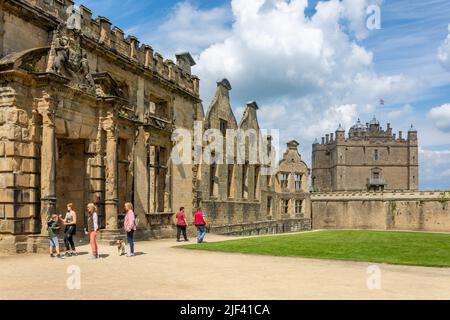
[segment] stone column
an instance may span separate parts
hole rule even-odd
[[[47,235],[47,223],[49,216],[56,213],[56,152],[55,117],[54,100],[45,92],[43,98],[38,100],[38,111],[41,116],[43,121],[42,134],[41,159],[41,235]]]
[[[1,58],[5,55],[4,52],[4,32],[5,34],[4,25],[4,12],[2,8],[3,4],[3,0],[0,0],[0,39],[0,58]]]
[[[108,230],[118,230],[118,154],[117,150],[118,146],[118,135],[119,131],[116,123],[114,117],[108,117],[107,119],[105,128],[106,132],[106,159],[105,163],[106,169],[106,183],[105,206],[106,228]]]

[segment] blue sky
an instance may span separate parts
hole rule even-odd
[[[186,1],[126,0],[89,0],[76,3],[86,5],[97,15],[107,16],[115,24],[169,58],[179,51],[191,51],[199,64],[194,70],[202,79],[202,97],[206,109],[213,94],[216,80],[226,76],[233,85],[232,102],[238,119],[246,102],[252,100],[258,101],[260,108],[260,122],[264,128],[280,128],[282,141],[293,138],[299,141],[304,158],[309,162],[312,142],[326,133],[333,132],[341,122],[347,129],[360,117],[364,122],[375,115],[385,124],[390,121],[395,130],[407,131],[412,123],[418,130],[421,143],[421,189],[450,189],[450,39],[448,26],[450,22],[450,0],[413,1],[405,0],[333,0],[329,1],[285,0],[190,0]],[[375,3],[381,10],[381,30],[368,30],[366,8]],[[385,107],[378,107],[378,101],[382,98],[387,102]]]

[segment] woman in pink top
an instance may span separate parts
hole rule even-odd
[[[134,233],[136,230],[136,219],[135,215],[133,211],[133,205],[130,203],[126,203],[124,207],[126,213],[124,223],[124,229],[127,234],[127,239],[129,243],[130,247],[130,253],[127,257],[133,257],[135,256],[134,249]]]

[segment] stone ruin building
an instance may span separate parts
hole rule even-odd
[[[201,180],[199,184],[200,204],[210,214],[217,225],[212,228],[213,232],[229,234],[242,234],[242,230],[252,230],[259,233],[288,231],[308,229],[310,222],[309,187],[310,171],[298,152],[298,143],[294,141],[288,144],[288,149],[278,166],[276,171],[269,175],[263,174],[264,166],[251,164],[248,146],[246,150],[245,163],[236,165],[222,164],[203,165],[199,166]],[[231,84],[225,79],[218,83],[217,90],[205,117],[205,130],[213,128],[220,130],[225,137],[227,130],[252,130],[260,132],[257,115],[258,107],[256,102],[247,103],[242,119],[238,125],[230,103]],[[270,146],[272,137],[265,137],[264,141]]]
[[[364,126],[360,121],[349,130],[348,137],[342,127],[313,145],[312,174],[298,151],[299,143],[291,140],[275,170],[265,162],[254,162],[250,135],[257,136],[258,147],[265,146],[262,156],[273,157],[273,137],[264,134],[258,123],[258,103],[249,101],[239,123],[230,104],[231,84],[225,79],[218,81],[215,95],[205,114],[200,96],[200,80],[190,70],[196,63],[188,52],[175,55],[176,61],[166,59],[133,36],[126,36],[105,17],[95,17],[88,8],[81,5],[75,19],[72,0],[0,0],[0,250],[11,252],[38,252],[47,247],[46,219],[53,213],[63,214],[67,203],[73,203],[79,215],[77,230],[82,231],[86,223],[84,208],[90,201],[97,205],[101,228],[100,240],[108,244],[120,237],[124,202],[132,202],[140,221],[137,236],[142,239],[174,236],[173,215],[182,206],[190,213],[200,206],[205,211],[211,232],[232,235],[251,235],[315,229],[375,229],[449,232],[450,228],[449,192],[419,192],[418,132],[412,127],[406,136],[394,134],[390,124],[384,130],[375,118]],[[211,146],[202,139],[213,129],[227,142],[235,140],[227,135],[230,130],[252,132],[244,141],[241,163],[233,161],[218,162],[220,148],[215,149],[212,163],[194,161],[198,153],[202,154]],[[178,143],[176,136],[180,129],[193,133],[193,162],[179,164],[174,161],[173,152]],[[200,147],[194,144],[200,123]],[[312,194],[309,186],[312,175]]]
[[[190,213],[199,205],[205,208],[212,231],[227,234],[257,234],[307,229],[311,227],[308,187],[309,170],[297,151],[298,142],[290,142],[279,172],[271,176],[261,175],[261,166],[244,163],[240,165],[174,165],[170,157],[173,146],[172,135],[179,128],[194,129],[196,121],[202,122],[205,129],[254,128],[259,133],[256,103],[249,103],[241,123],[236,122],[229,101],[231,86],[227,80],[219,81],[216,95],[205,116],[199,94],[200,79],[190,72],[195,62],[189,53],[176,54],[176,62],[166,59],[133,36],[125,36],[123,31],[101,15],[95,19],[88,8],[81,5],[79,19],[73,18],[73,0],[0,0],[0,250],[15,252],[35,252],[47,246],[45,221],[52,213],[63,214],[67,203],[73,203],[79,215],[78,230],[82,231],[86,222],[82,217],[86,203],[93,202],[98,206],[102,241],[111,242],[120,234],[123,204],[131,200],[140,219],[138,234],[141,239],[173,236],[173,215],[182,205]]]
[[[364,191],[383,191],[402,190],[417,191],[419,184],[419,161],[418,134],[412,125],[405,138],[402,131],[395,135],[389,123],[384,131],[376,117],[364,126],[360,120],[350,129],[347,137],[344,129],[340,126],[334,134],[328,134],[322,139],[321,143],[317,142],[313,145],[312,162],[312,187],[315,192]]]

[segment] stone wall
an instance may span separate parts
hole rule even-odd
[[[229,226],[225,226],[215,227],[210,228],[210,232],[218,234],[233,236],[253,236],[284,233],[311,230],[311,219],[285,219],[282,220],[259,222],[238,224]]]
[[[450,192],[389,192],[371,193],[365,192],[363,193],[317,193],[311,195],[312,211],[312,223],[313,229],[368,229],[422,231],[441,232],[450,232]]]
[[[46,224],[49,215],[54,213],[63,214],[67,203],[73,203],[78,216],[79,232],[84,228],[86,203],[92,202],[97,205],[101,230],[100,240],[110,241],[120,234],[123,203],[131,200],[135,205],[135,211],[143,222],[140,227],[141,234],[159,237],[171,233],[173,208],[183,206],[192,211],[193,167],[174,168],[168,160],[172,145],[171,134],[175,128],[193,128],[195,120],[203,118],[199,96],[199,79],[191,73],[192,59],[188,53],[176,55],[177,63],[166,59],[132,36],[127,36],[117,27],[112,28],[108,18],[95,17],[87,7],[80,6],[82,18],[80,33],[72,31],[62,22],[67,21],[66,11],[74,2],[69,0],[0,0],[0,250],[14,252],[34,252],[48,246]],[[66,49],[75,60],[66,59],[57,53]]]
[[[63,214],[67,203],[73,203],[78,219],[79,233],[85,225],[86,203],[94,203],[98,208],[101,242],[111,243],[121,235],[124,202],[134,202],[136,213],[142,222],[139,226],[138,237],[143,239],[173,236],[173,215],[182,206],[190,213],[199,205],[204,206],[210,227],[216,227],[248,224],[245,233],[253,223],[272,224],[277,220],[308,218],[307,214],[295,215],[293,206],[282,215],[272,211],[281,209],[275,205],[271,210],[267,210],[268,194],[277,202],[275,187],[266,184],[277,184],[276,179],[268,179],[260,173],[265,166],[250,163],[250,147],[245,150],[245,163],[233,166],[219,165],[217,170],[206,165],[175,165],[169,158],[173,145],[171,137],[176,129],[193,130],[197,121],[203,121],[203,129],[238,129],[259,131],[256,102],[249,103],[238,126],[229,101],[230,82],[224,79],[218,83],[218,92],[205,116],[199,94],[199,79],[190,72],[195,63],[189,53],[176,54],[176,63],[163,57],[131,35],[127,36],[102,15],[94,18],[92,11],[81,5],[79,14],[83,17],[75,31],[69,23],[67,10],[74,2],[70,0],[0,0],[0,250],[15,252],[39,252],[48,247],[46,221],[53,214]],[[305,163],[298,167],[283,169],[293,173],[304,172],[303,190],[282,190],[283,196],[291,200],[309,198]],[[302,161],[295,147],[293,160]],[[277,227],[277,230],[290,230],[296,227]]]

